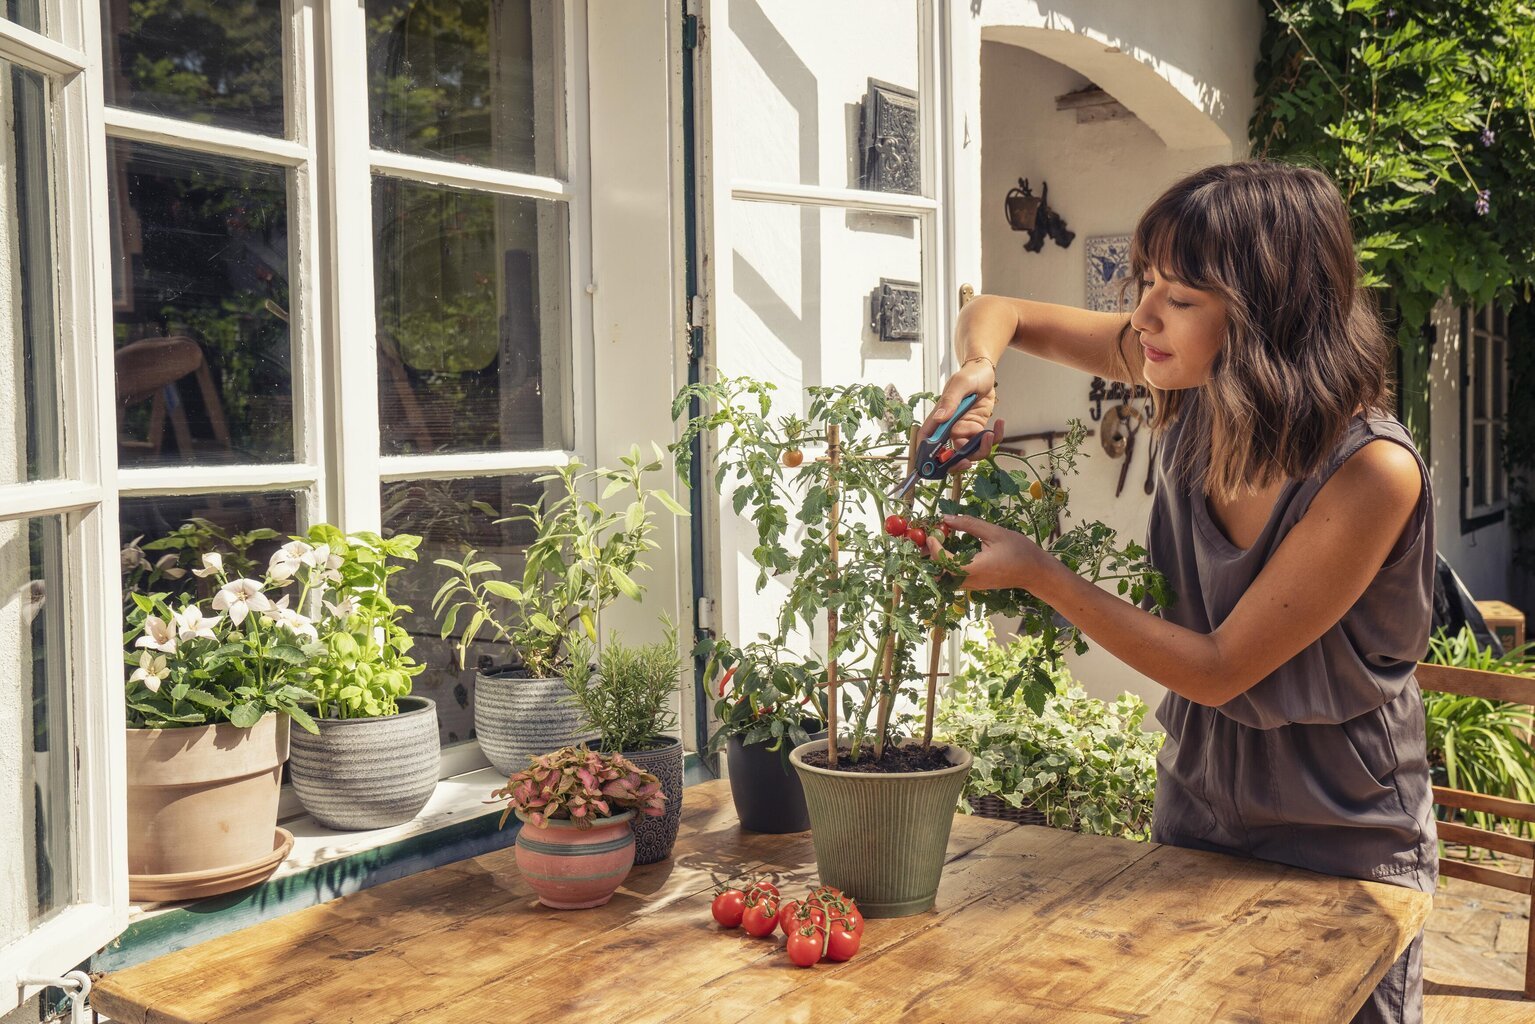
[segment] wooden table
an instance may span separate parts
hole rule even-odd
[[[718,929],[708,913],[714,881],[771,871],[791,893],[815,879],[810,833],[776,837],[739,830],[725,781],[688,788],[681,833],[671,861],[637,868],[608,906],[586,911],[553,911],[536,904],[508,849],[394,881],[105,976],[90,993],[96,1008],[124,1024],[344,1024],[511,1022],[929,1021],[1170,1022],[1346,1022],[1420,928],[1430,908],[1430,896],[1398,887],[1329,877],[1255,861],[964,816],[956,817],[936,910],[911,918],[870,921],[857,959],[800,970],[789,963],[781,942]]]

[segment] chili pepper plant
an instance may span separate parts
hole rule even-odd
[[[774,415],[772,384],[741,376],[684,387],[673,404],[675,418],[696,398],[705,412],[688,420],[672,451],[686,480],[695,436],[714,441],[709,456],[716,488],[757,525],[758,592],[774,577],[785,578],[787,592],[774,630],[743,646],[725,637],[699,644],[713,668],[730,676],[720,684],[714,709],[723,724],[711,739],[711,750],[731,734],[804,743],[803,718],[824,719],[829,727],[828,763],[835,766],[840,735],[854,764],[867,749],[877,763],[900,738],[892,713],[900,697],[915,701],[924,717],[923,748],[931,747],[939,655],[944,637],[973,616],[1003,616],[1021,621],[1020,632],[1040,638],[1036,657],[1022,661],[1006,685],[1006,697],[1023,688],[1026,701],[1038,710],[1055,691],[1055,670],[1069,651],[1083,652],[1087,645],[1080,632],[1027,590],[963,591],[964,566],[980,547],[979,540],[943,530],[943,514],[968,514],[1025,533],[1078,573],[1155,610],[1172,598],[1137,543],[1120,544],[1111,528],[1097,520],[1069,526],[1068,491],[1052,482],[1074,472],[1088,430],[1077,421],[1063,441],[1043,452],[1027,455],[995,446],[970,470],[941,481],[921,481],[900,500],[889,497],[908,473],[908,450],[930,393],[904,399],[872,384],[807,387],[803,414]],[[930,557],[924,535],[939,536],[945,550]],[[824,649],[824,659],[793,653],[810,645]],[[916,662],[925,645],[929,655],[925,674]]]

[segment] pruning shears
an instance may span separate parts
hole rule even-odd
[[[906,495],[920,479],[937,481],[944,479],[950,471],[951,465],[968,458],[979,450],[985,439],[987,431],[978,432],[963,448],[955,449],[948,436],[952,427],[977,401],[977,394],[971,393],[962,399],[953,415],[918,445],[912,471],[898,488],[888,496],[895,500]]]

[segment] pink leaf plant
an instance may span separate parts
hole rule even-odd
[[[619,755],[593,751],[583,745],[568,747],[530,759],[529,767],[511,777],[505,786],[491,793],[492,798],[505,798],[508,804],[500,823],[515,811],[532,824],[543,829],[549,820],[570,820],[580,829],[590,828],[597,818],[610,817],[630,809],[655,818],[664,815],[666,796],[657,777]]]

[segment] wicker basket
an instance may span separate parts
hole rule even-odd
[[[1049,826],[1049,822],[1042,813],[1027,803],[1015,808],[996,795],[989,795],[979,798],[969,798],[968,802],[976,815],[1010,822],[1023,825]]]

